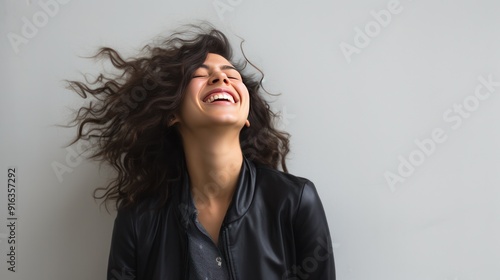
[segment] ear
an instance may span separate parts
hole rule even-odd
[[[246,128],[247,127],[250,127],[250,123],[248,119],[247,119],[245,123]]]
[[[178,115],[173,114],[175,115],[171,115],[168,119],[167,123],[167,127],[170,127],[179,122],[179,120],[177,116]]]

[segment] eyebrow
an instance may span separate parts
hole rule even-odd
[[[219,67],[222,69],[220,70],[225,70],[230,69],[234,70],[238,71],[237,70],[234,66],[230,65],[223,65]],[[203,64],[199,67],[202,68],[209,70],[210,69],[209,66],[205,65],[207,64]]]

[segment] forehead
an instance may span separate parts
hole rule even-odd
[[[208,53],[206,58],[204,62],[205,65],[209,66],[228,65],[232,65],[227,59],[220,55],[212,53]]]

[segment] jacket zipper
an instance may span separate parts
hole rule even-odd
[[[189,279],[190,262],[189,259],[189,239],[187,235],[187,231],[184,227],[183,221],[180,217],[177,221],[178,225],[181,230],[180,235],[184,242],[184,255],[185,263],[184,279]],[[181,215],[182,217],[182,213],[180,213]]]
[[[188,245],[189,240],[186,235],[185,237],[185,256],[186,254],[185,261],[185,279],[189,279],[190,264],[189,257],[189,243]],[[186,234],[187,236],[187,233],[185,233]]]
[[[227,227],[226,225],[223,229],[224,247],[223,245],[224,250],[224,254],[226,262],[227,262],[229,277],[230,280],[234,280],[235,279],[234,276],[233,269],[231,261],[229,254],[229,244],[228,246],[229,241],[229,237],[227,231]]]

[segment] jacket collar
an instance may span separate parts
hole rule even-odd
[[[251,205],[253,200],[255,191],[256,171],[255,165],[244,156],[242,166],[237,183],[236,189],[224,220],[224,224],[228,224],[237,220],[243,216]],[[179,208],[181,215],[181,219],[182,225],[186,228],[188,227],[190,218],[193,214],[193,209],[189,207],[191,198],[190,193],[190,186],[189,177],[187,171],[187,167],[185,169],[181,183],[181,190],[180,195]]]

